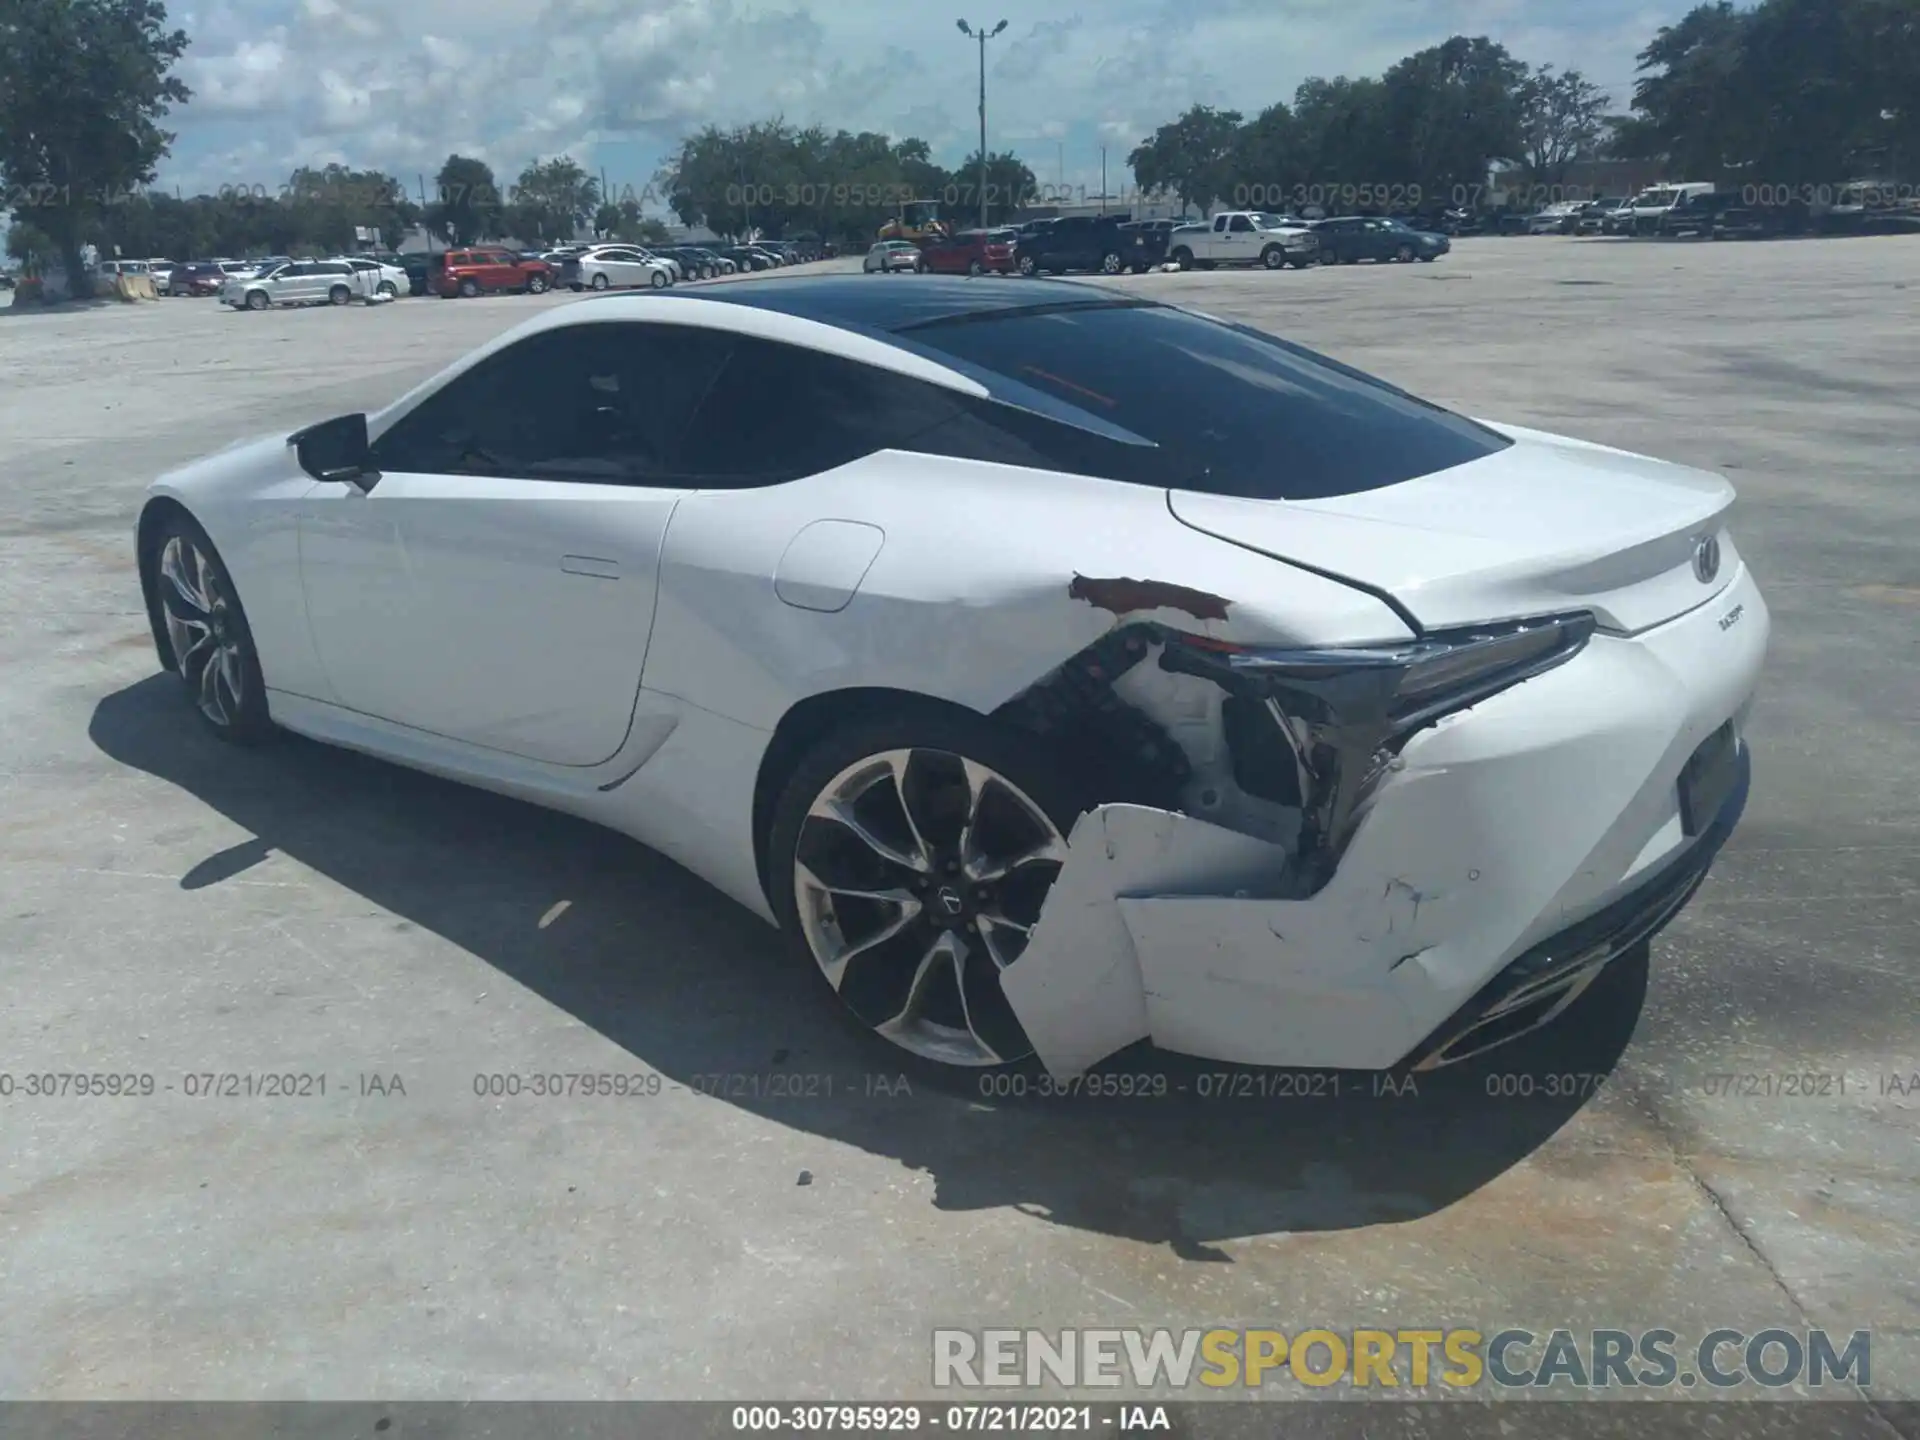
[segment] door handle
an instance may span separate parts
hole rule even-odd
[[[560,567],[566,573],[596,578],[620,579],[620,562],[612,559],[578,555],[566,555],[561,558]]]

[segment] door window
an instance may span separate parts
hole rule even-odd
[[[742,336],[688,430],[679,462],[690,483],[706,488],[744,488],[775,484],[832,469],[882,449],[904,446],[912,438],[952,418],[960,409],[957,398],[936,386],[830,354]]]
[[[1237,215],[1232,218],[1229,226],[1230,230],[1236,233],[1251,232],[1254,228],[1250,220],[1245,215]]]
[[[384,434],[374,448],[375,468],[417,473],[460,474],[646,485],[675,483],[675,456],[686,424],[724,363],[733,342],[727,334],[689,327],[620,323],[583,323],[532,336],[478,364],[427,399]]]

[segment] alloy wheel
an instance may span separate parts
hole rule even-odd
[[[202,714],[218,727],[232,727],[244,703],[246,633],[208,558],[190,538],[174,534],[164,543],[160,563],[160,599],[168,637],[179,675],[186,681]]]
[[[1001,990],[1000,974],[1024,952],[1046,896],[1067,857],[1066,838],[1036,802],[992,768],[951,751],[915,747],[873,754],[845,768],[824,787],[807,811],[794,852],[794,894],[802,933],[823,976],[858,1018],[881,1036],[918,1056],[950,1066],[994,1066],[1024,1059],[1032,1049]]]

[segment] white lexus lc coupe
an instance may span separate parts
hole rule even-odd
[[[158,654],[215,733],[249,741],[280,727],[582,816],[638,837],[784,930],[858,1022],[920,1058],[962,1067],[1028,1063],[1070,1076],[1139,1041],[1207,1059],[1254,1065],[1418,1069],[1451,1062],[1554,1019],[1607,965],[1633,955],[1691,898],[1744,807],[1750,766],[1741,730],[1767,647],[1768,612],[1724,525],[1733,492],[1725,479],[1604,446],[1462,417],[1271,335],[1083,283],[929,277],[881,287],[833,276],[587,300],[544,311],[384,408],[246,442],[156,480],[138,521],[137,556]]]

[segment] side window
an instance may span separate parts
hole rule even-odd
[[[1254,228],[1250,220],[1245,215],[1235,215],[1231,221],[1230,229],[1235,232],[1250,232]]]
[[[953,417],[961,399],[933,385],[822,352],[743,336],[689,427],[679,460],[689,482],[707,488],[748,488],[779,483],[832,469],[882,449],[903,447],[918,435]]]
[[[399,471],[630,484],[677,484],[675,456],[688,421],[722,368],[734,341],[726,333],[679,326],[588,322],[534,335],[489,358],[427,399],[380,438],[373,449],[376,468]]]
[[[1217,232],[1224,232],[1228,226],[1228,217],[1223,215],[1215,218],[1213,229]]]

